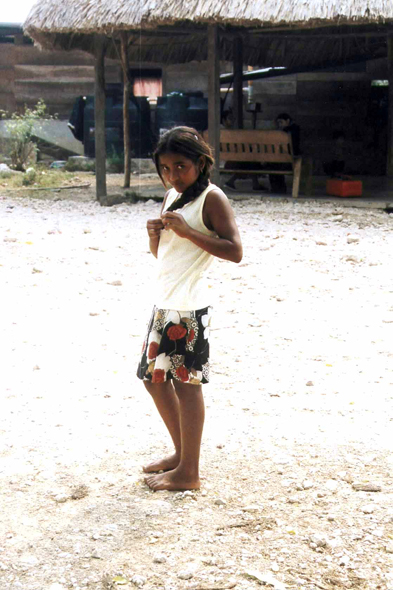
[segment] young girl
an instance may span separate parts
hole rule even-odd
[[[160,218],[148,220],[147,225],[151,251],[158,261],[155,303],[137,374],[152,397],[174,443],[175,453],[144,467],[145,473],[164,472],[146,477],[145,481],[152,490],[187,490],[200,488],[199,457],[204,418],[203,384],[209,382],[209,348],[208,335],[210,320],[210,297],[205,275],[215,256],[238,263],[242,258],[242,245],[232,209],[225,194],[208,180],[214,162],[210,147],[194,129],[186,127],[175,127],[163,135],[154,153],[154,159],[158,173],[164,185],[170,184],[173,188],[166,193]]]

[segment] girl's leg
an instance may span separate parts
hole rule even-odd
[[[149,381],[144,381],[144,385],[152,397],[160,415],[164,422],[169,432],[175,447],[175,453],[169,456],[151,463],[143,467],[144,472],[148,473],[163,470],[170,470],[175,468],[180,462],[181,446],[180,423],[179,400],[171,381],[167,381],[163,383],[154,384]]]
[[[155,491],[160,490],[182,490],[197,489],[200,487],[199,470],[199,461],[201,441],[205,415],[202,388],[200,385],[192,385],[174,381],[175,390],[179,400],[180,415],[181,447],[180,463],[171,471],[161,474],[147,477],[145,480],[149,487]]]

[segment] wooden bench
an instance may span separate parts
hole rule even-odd
[[[219,170],[220,174],[266,174],[293,175],[292,196],[296,198],[299,193],[299,187],[302,164],[302,156],[293,156],[291,135],[283,131],[265,130],[221,129],[220,134],[220,153],[219,158],[220,162],[233,162],[233,167],[222,168]],[[246,169],[236,168],[236,162],[254,162],[262,165],[264,169]],[[268,164],[288,164],[288,170],[278,170]],[[307,170],[306,189],[306,195],[310,190],[310,178],[311,170]],[[207,131],[203,136],[208,140]]]

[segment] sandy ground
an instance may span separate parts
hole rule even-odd
[[[202,489],[194,493],[151,492],[144,484],[140,465],[170,450],[169,440],[148,396],[134,374],[154,294],[154,258],[148,253],[145,220],[158,214],[160,205],[152,201],[107,209],[69,193],[64,201],[7,195],[0,197],[1,357],[0,470],[0,589],[46,590],[127,588],[217,590],[266,588],[306,590],[393,589],[393,461],[392,457],[393,353],[393,217],[386,212],[347,208],[340,211],[333,205],[317,203],[235,202],[234,207],[244,243],[245,257],[238,266],[218,260],[211,275],[212,292],[216,293],[214,324],[211,334],[213,377],[205,392],[207,415],[202,452]]]

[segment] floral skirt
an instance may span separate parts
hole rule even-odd
[[[142,351],[142,357],[138,367],[137,374],[138,378],[156,383],[161,383],[168,380],[173,379],[186,383],[198,385],[209,382],[209,333],[211,314],[211,308],[207,307],[196,311],[180,311],[165,309],[158,309],[154,307],[143,346]]]

